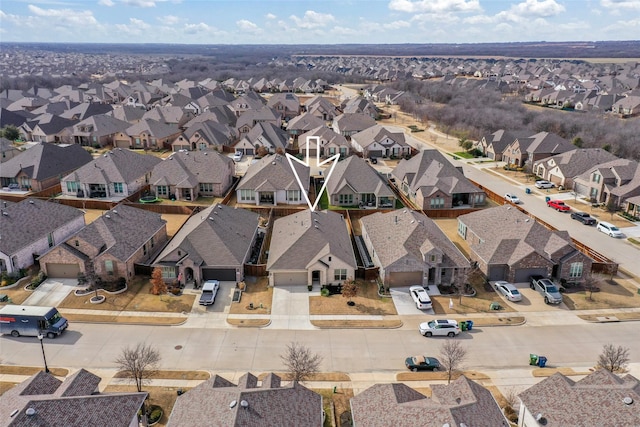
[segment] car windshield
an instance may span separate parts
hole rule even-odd
[[[428,321],[428,327],[430,328],[434,328],[436,325],[434,321],[430,321],[429,323]]]
[[[619,230],[618,228],[614,226],[611,226],[609,227],[611,231],[619,231]]]
[[[558,291],[558,289],[554,286],[547,286],[546,289],[549,293],[557,293]]]
[[[511,292],[511,294],[516,295],[520,294],[518,293],[520,292],[516,289],[512,289]]]

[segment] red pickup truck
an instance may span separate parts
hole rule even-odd
[[[566,205],[563,201],[559,200],[550,200],[548,201],[547,202],[547,206],[552,208],[558,211],[567,212],[571,210],[570,206]]]

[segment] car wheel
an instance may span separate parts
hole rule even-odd
[[[447,335],[450,337],[454,337],[455,335],[455,333],[453,332],[449,332]]]
[[[609,233],[609,236],[612,237],[613,237],[613,233]]]
[[[431,337],[432,335],[432,333],[431,332],[427,332],[423,335],[426,337]]]
[[[17,330],[13,330],[11,333],[11,336],[14,337],[19,337],[20,335],[20,334]]]
[[[544,299],[545,304],[549,304],[549,300],[546,296]]]
[[[536,289],[535,288],[533,284],[530,284],[530,288],[532,289]]]
[[[56,334],[52,332],[48,332],[47,334],[47,338],[50,339],[54,339],[56,336]]]
[[[414,367],[415,368],[410,369],[414,372],[417,372],[418,370],[418,369]]]

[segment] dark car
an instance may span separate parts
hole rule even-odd
[[[376,157],[370,157],[370,159],[369,159],[371,164],[377,164],[378,162]]]
[[[406,358],[405,363],[406,367],[410,370],[415,372],[421,370],[434,371],[440,369],[440,362],[436,359],[432,357],[420,356],[415,356]]]
[[[571,214],[571,218],[581,222],[586,225],[595,225],[596,223],[596,219],[589,214],[585,212],[572,212]]]

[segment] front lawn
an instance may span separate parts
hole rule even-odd
[[[232,302],[230,307],[229,314],[270,314],[271,312],[273,292],[273,288],[268,286],[268,277],[258,277],[255,282],[245,281],[245,290],[242,294],[240,302]]]
[[[313,296],[309,298],[309,313],[312,315],[398,315],[391,298],[385,298],[378,296],[378,288],[376,282],[368,282],[361,280],[357,280],[358,290],[358,294],[351,299],[356,304],[352,306],[347,305],[347,299],[340,294],[328,296]]]
[[[631,283],[631,279],[614,278],[614,280],[606,280],[597,285],[601,290],[598,292],[593,292],[590,299],[590,291],[583,291],[572,293],[563,293],[563,299],[568,308],[575,310],[606,309],[610,309],[640,307],[640,295],[638,295],[638,288]]]

